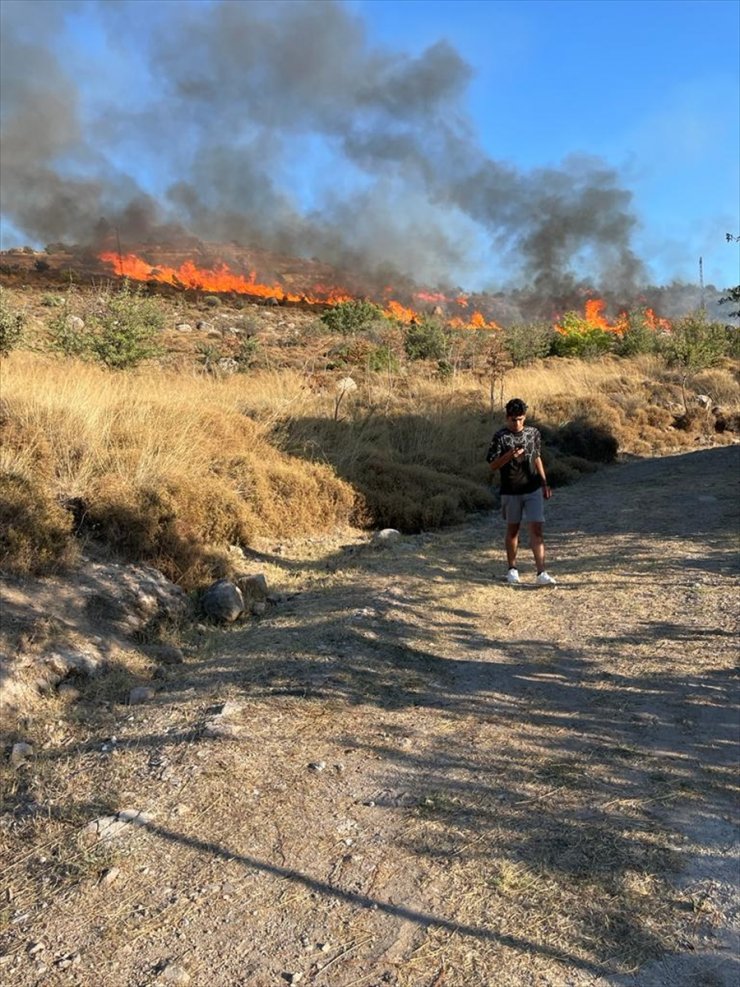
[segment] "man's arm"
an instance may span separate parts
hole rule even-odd
[[[513,459],[520,458],[525,454],[525,450],[521,447],[515,447],[517,448],[507,450],[489,463],[491,470],[496,471]]]
[[[552,492],[547,480],[542,459],[538,454],[534,460],[533,464],[535,469],[542,481],[542,486],[544,499],[550,499]]]

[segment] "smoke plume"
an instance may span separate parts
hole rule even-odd
[[[208,240],[235,241],[375,272],[391,267],[428,284],[443,284],[488,260],[492,284],[508,279],[553,299],[574,291],[582,277],[628,293],[645,274],[630,244],[636,225],[630,193],[620,186],[619,174],[601,161],[581,156],[555,169],[525,172],[485,154],[464,106],[471,69],[451,45],[441,40],[417,56],[372,46],[360,18],[332,0],[198,4],[172,2],[147,4],[144,19],[141,3],[107,2],[94,7],[99,35],[87,62],[57,41],[86,7],[74,2],[4,0],[2,34],[1,210],[6,223],[37,241],[93,242],[103,218],[131,242],[189,233]]]

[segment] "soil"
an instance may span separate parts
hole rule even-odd
[[[553,495],[545,534],[555,588],[537,588],[526,544],[520,554],[521,587],[503,582],[502,521],[489,515],[459,527],[378,546],[360,532],[288,545],[263,545],[252,561],[282,596],[262,617],[223,631],[197,627],[185,641],[186,663],[153,669],[155,696],[139,706],[125,704],[132,678],[124,665],[80,688],[80,696],[48,696],[21,724],[36,752],[26,765],[11,771],[1,835],[7,851],[0,978],[12,983],[128,987],[172,983],[222,987],[393,985],[400,987],[586,987],[733,987],[740,981],[736,779],[738,726],[734,635],[740,585],[737,549],[740,446],[611,466]],[[85,826],[128,807],[146,814],[96,842]]]

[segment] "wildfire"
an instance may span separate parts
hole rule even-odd
[[[135,254],[120,254],[108,251],[98,255],[101,261],[112,266],[117,275],[137,281],[152,281],[177,287],[217,293],[237,293],[259,298],[269,298],[281,301],[334,305],[353,300],[353,296],[340,288],[317,284],[307,293],[288,292],[280,284],[265,284],[258,281],[254,270],[247,276],[234,272],[224,263],[212,268],[199,268],[191,261],[186,261],[176,268],[164,265],[153,265]],[[421,321],[422,317],[416,310],[390,298],[385,304],[384,314],[404,324]],[[476,312],[466,321],[456,316],[448,324],[455,328],[486,329],[500,328],[493,322],[487,322],[481,312]],[[419,292],[413,297],[427,304],[449,301],[444,294]],[[453,299],[458,306],[466,307],[468,303],[463,297]],[[390,296],[392,289],[388,288],[385,293]]]
[[[590,299],[585,302],[584,315],[580,316],[576,313],[569,313],[563,318],[562,323],[555,324],[555,329],[559,334],[567,335],[575,331],[580,332],[597,329],[620,336],[627,332],[630,327],[630,315],[626,312],[621,312],[614,322],[609,322],[604,314],[606,306],[605,300],[600,299]],[[669,320],[658,317],[651,308],[645,308],[640,313],[647,328],[655,332],[670,332],[672,327]]]

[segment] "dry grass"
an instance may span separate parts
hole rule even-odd
[[[0,468],[27,491],[29,525],[46,531],[32,566],[33,542],[4,547],[4,565],[19,572],[62,564],[69,555],[69,537],[57,534],[70,524],[55,504],[71,507],[78,531],[113,546],[125,559],[150,561],[188,588],[228,571],[223,549],[229,543],[249,544],[256,536],[295,537],[349,523],[367,523],[416,531],[460,521],[469,512],[494,506],[489,473],[483,458],[492,430],[502,423],[501,412],[491,413],[487,383],[463,374],[443,383],[422,368],[416,375],[356,373],[358,388],[338,402],[337,382],[347,371],[265,370],[219,379],[197,372],[150,367],[139,372],[114,374],[84,363],[18,351],[5,361],[3,379],[3,445]],[[680,389],[657,360],[645,357],[630,361],[612,358],[597,362],[551,359],[508,374],[503,398],[523,394],[547,442],[545,457],[553,482],[562,485],[593,469],[593,461],[610,461],[616,448],[643,455],[732,438],[715,434],[711,412],[702,410],[685,419],[683,431],[675,427]],[[740,386],[730,369],[707,371],[696,383],[730,411],[740,405]],[[16,511],[16,496],[6,498],[6,510]]]

